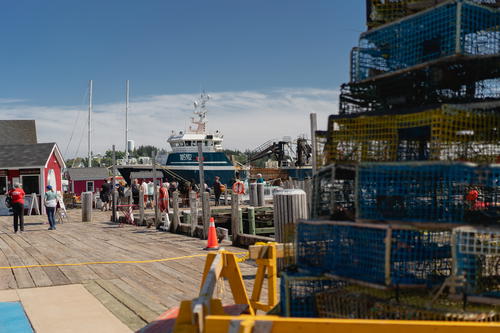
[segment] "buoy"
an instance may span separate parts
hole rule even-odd
[[[238,181],[234,183],[232,187],[233,192],[237,194],[244,194],[245,190],[244,183],[240,181]]]
[[[208,234],[207,246],[204,250],[215,250],[219,249],[219,245],[218,243],[217,236],[214,219],[212,216],[210,219]]]

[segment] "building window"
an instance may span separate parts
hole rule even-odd
[[[0,195],[6,194],[8,192],[7,181],[7,177],[3,176],[1,176],[0,179]]]
[[[25,193],[28,194],[36,193],[38,195],[40,194],[40,190],[39,175],[21,175],[21,179],[22,187]]]
[[[94,192],[94,181],[87,181],[86,184],[86,191],[89,192]]]

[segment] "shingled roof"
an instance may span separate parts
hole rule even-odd
[[[30,144],[37,144],[37,137],[35,120],[0,120],[0,145],[7,145]]]
[[[41,143],[39,144],[28,144],[6,145],[0,145],[0,169],[5,168],[18,168],[41,167],[45,166],[53,150],[56,149],[59,154],[59,158],[62,159],[55,143]],[[64,161],[61,162],[63,165]]]
[[[107,168],[93,167],[95,168],[68,168],[67,170],[70,180],[74,181],[87,180],[103,180],[109,177],[109,172]]]

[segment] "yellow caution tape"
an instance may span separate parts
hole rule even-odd
[[[194,255],[190,255],[177,257],[157,259],[142,260],[116,261],[104,261],[88,262],[76,263],[54,264],[36,264],[32,265],[12,266],[0,266],[0,269],[17,269],[21,268],[52,267],[77,266],[91,265],[114,264],[131,264],[150,263],[171,261],[199,257],[203,257],[207,254],[196,254]],[[235,255],[246,254],[248,257],[248,253],[246,250],[245,252],[240,252],[234,253]]]

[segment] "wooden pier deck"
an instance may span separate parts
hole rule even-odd
[[[81,223],[80,210],[69,210],[71,222],[57,226],[57,231],[47,231],[46,216],[32,216],[26,217],[25,233],[14,235],[12,227],[12,217],[0,216],[0,290],[52,286],[72,284],[82,284],[117,317],[131,329],[136,330],[142,327],[168,309],[179,305],[181,300],[191,299],[197,295],[205,260],[206,251],[202,250],[206,242],[195,238],[158,231],[152,228],[129,226],[120,227],[116,224],[108,222],[111,213],[94,211],[93,223]],[[252,262],[242,262],[240,266],[247,288],[247,292],[251,292],[256,268]],[[170,259],[165,261],[145,263],[113,263],[97,264],[97,262],[122,261],[142,261],[154,259]],[[233,303],[229,287],[225,286],[220,296],[225,304]],[[232,247],[227,242],[224,246],[226,250],[240,253],[246,250]],[[53,265],[58,265],[41,267],[36,265]],[[267,296],[264,289],[263,298]],[[19,268],[14,266],[29,266]]]

